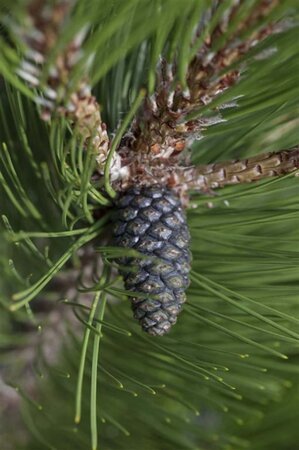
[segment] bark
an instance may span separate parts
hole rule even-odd
[[[282,150],[276,153],[263,153],[253,157],[242,160],[238,160],[226,161],[212,164],[188,167],[179,166],[173,162],[172,158],[164,159],[154,159],[149,155],[145,158],[139,158],[127,163],[130,169],[126,177],[115,183],[114,189],[122,191],[133,185],[139,185],[150,186],[154,184],[166,185],[176,191],[181,197],[184,204],[188,201],[188,191],[209,192],[213,189],[223,187],[228,185],[252,182],[275,176],[281,176],[299,169],[299,145],[291,149]],[[146,160],[151,157],[151,161]]]

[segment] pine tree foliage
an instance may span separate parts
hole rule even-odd
[[[86,146],[69,117],[54,110],[47,122],[43,120],[45,92],[53,63],[81,31],[85,36],[76,62],[55,101],[60,108],[71,95],[75,85],[87,76],[107,127],[112,146],[123,137],[144,97],[144,92],[155,94],[157,64],[161,54],[166,61],[176,60],[176,80],[184,87],[187,68],[203,41],[238,2],[229,1],[131,0],[62,2],[72,6],[69,18],[41,69],[39,84],[34,87],[21,74],[28,48],[22,37],[23,30],[32,27],[28,18],[28,1],[1,1],[0,78],[0,187],[2,220],[0,245],[1,289],[0,346],[1,350],[0,435],[5,449],[33,450],[105,449],[186,450],[295,449],[298,442],[298,322],[298,179],[294,173],[245,185],[228,186],[213,193],[192,193],[187,213],[191,233],[193,261],[186,305],[178,323],[167,337],[154,338],[143,333],[132,318],[128,299],[114,259],[129,253],[113,246],[110,242],[113,205],[102,176],[97,175],[97,156],[92,145]],[[244,29],[240,40],[270,24],[278,24],[276,32],[268,35],[222,71],[239,70],[239,80],[192,114],[192,118],[211,122],[192,145],[192,164],[201,165],[295,147],[298,143],[298,5],[296,1],[273,2],[273,9],[256,23]],[[217,49],[225,47],[240,25],[256,11],[272,2],[245,0],[215,45]],[[202,32],[192,47],[194,30],[201,19]]]

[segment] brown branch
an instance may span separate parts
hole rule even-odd
[[[253,182],[261,180],[268,177],[279,176],[292,172],[299,169],[299,146],[292,149],[284,150],[277,153],[266,153],[250,158],[242,160],[236,160],[200,166],[183,171],[181,175],[182,183],[187,183],[189,189],[203,191],[209,189],[219,188],[228,185]]]
[[[125,180],[115,182],[115,189],[120,190],[124,190],[133,185],[139,185],[150,186],[154,184],[160,184],[169,186],[176,191],[181,197],[185,205],[188,201],[188,191],[211,192],[212,189],[223,187],[227,185],[253,182],[274,176],[279,176],[299,170],[299,146],[290,149],[282,150],[276,153],[263,153],[257,156],[241,160],[234,160],[212,164],[188,167],[179,166],[171,158],[165,159],[158,158],[149,160],[149,155],[146,157],[136,155],[135,160],[131,162],[130,169],[130,176]]]

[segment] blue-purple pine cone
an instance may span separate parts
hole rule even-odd
[[[161,336],[168,332],[172,325],[176,323],[177,317],[186,299],[185,291],[189,284],[189,276],[191,260],[190,243],[190,235],[187,224],[186,217],[179,198],[172,190],[162,186],[153,186],[140,188],[134,187],[125,192],[117,201],[114,234],[114,241],[116,246],[134,249],[147,257],[143,258],[122,257],[119,261],[121,265],[126,266],[122,273],[126,290],[143,294],[143,296],[130,297],[135,318],[139,320],[143,330],[152,335]]]

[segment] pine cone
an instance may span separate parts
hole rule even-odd
[[[134,316],[138,320],[145,331],[152,335],[164,335],[176,321],[182,306],[186,299],[185,291],[189,284],[189,277],[191,254],[189,248],[190,236],[187,225],[186,218],[179,199],[170,189],[159,186],[139,188],[135,187],[128,190],[117,202],[116,224],[114,230],[115,245],[122,247],[132,248],[147,256],[146,258],[132,258],[124,257],[119,260],[120,264],[129,268],[129,271],[122,270],[126,290],[144,294],[149,297],[131,297]]]

